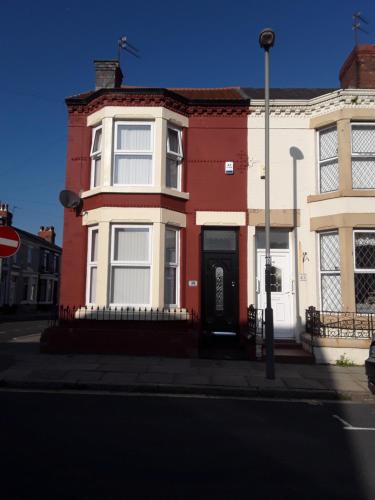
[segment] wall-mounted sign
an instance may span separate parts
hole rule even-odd
[[[232,161],[226,161],[225,164],[225,174],[229,175],[233,175],[234,173],[234,162]]]
[[[188,282],[188,286],[191,287],[197,287],[198,285],[198,281],[196,280],[189,280]]]
[[[307,281],[307,275],[304,273],[300,273],[299,276],[300,281]]]

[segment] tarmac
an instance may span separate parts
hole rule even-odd
[[[275,364],[275,380],[267,379],[265,375],[265,363],[257,361],[222,360],[124,356],[126,355],[43,354],[39,353],[38,336],[31,336],[0,344],[0,389],[95,391],[138,393],[227,397],[344,400],[375,402],[375,397],[369,391],[364,366],[347,367],[327,365]]]

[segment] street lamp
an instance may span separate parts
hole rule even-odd
[[[259,38],[260,47],[264,49],[265,53],[265,241],[266,252],[265,275],[266,301],[265,320],[266,356],[266,379],[275,379],[273,343],[274,332],[273,317],[273,313],[271,299],[271,266],[270,243],[270,177],[269,154],[269,50],[273,47],[275,39],[275,34],[270,27],[261,31]]]

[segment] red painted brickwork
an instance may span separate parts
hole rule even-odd
[[[86,264],[87,238],[87,228],[82,225],[82,216],[72,209],[64,209],[64,222],[63,245],[61,268],[60,303],[67,305],[80,305],[85,303]],[[90,161],[89,154],[91,142],[91,131],[86,124],[87,117],[84,113],[69,117],[68,130],[67,168],[66,179],[66,188],[78,193],[82,190],[87,190],[89,186],[90,172]]]
[[[355,88],[370,89],[375,88],[375,45],[357,45],[352,51],[344,63],[340,71],[340,80],[342,88]]]
[[[246,212],[247,204],[247,115],[231,117],[224,116],[210,117],[192,116],[189,121],[187,144],[185,152],[185,163],[187,190],[190,194],[190,200],[186,203],[187,215],[186,246],[186,285],[188,280],[198,280],[199,287],[186,287],[186,301],[184,305],[197,311],[201,311],[201,235],[202,227],[196,225],[196,211],[239,211]],[[247,228],[243,226],[240,230],[239,242],[240,302],[240,322],[246,322],[247,294]],[[225,161],[234,161],[234,175],[225,175]]]

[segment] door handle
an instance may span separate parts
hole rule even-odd
[[[258,279],[256,279],[256,293],[260,293],[260,280]]]
[[[294,295],[295,291],[295,280],[291,280],[291,291]]]
[[[234,281],[231,282],[233,288],[234,287],[236,286],[236,282]]]

